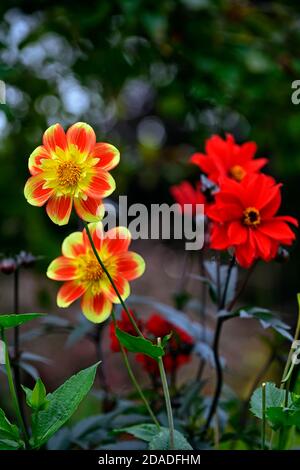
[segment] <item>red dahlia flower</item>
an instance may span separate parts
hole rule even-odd
[[[201,193],[201,186],[199,182],[195,189],[190,182],[186,181],[182,181],[180,184],[171,186],[170,190],[171,194],[175,200],[180,206],[182,212],[191,215],[195,216],[197,213],[197,204],[205,204],[206,202],[205,196]]]
[[[193,338],[184,331],[157,314],[154,314],[150,316],[145,325],[145,333],[148,338],[152,336],[155,338],[160,337],[162,338],[172,331],[173,333],[167,344],[163,361],[165,368],[168,373],[174,373],[180,366],[189,362],[191,358],[191,353],[193,346]],[[136,357],[137,361],[141,363],[143,368],[149,373],[153,375],[158,375],[159,371],[157,362],[151,358],[142,354],[137,354]]]
[[[247,142],[241,145],[236,144],[234,137],[227,133],[225,141],[219,135],[214,135],[206,141],[205,150],[206,154],[200,153],[196,153],[191,156],[190,162],[195,164],[214,182],[219,183],[224,177],[228,177],[239,182],[243,180],[246,175],[257,173],[267,162],[266,158],[253,159],[258,146],[253,142]]]
[[[261,174],[245,177],[240,183],[229,179],[224,180],[220,192],[216,194],[215,203],[210,209],[208,215],[213,221],[211,235],[211,249],[222,250],[233,246],[238,263],[245,268],[249,267],[255,260],[260,258],[267,262],[275,257],[280,245],[291,245],[296,236],[287,223],[298,225],[297,219],[287,216],[276,216],[281,204],[280,184],[276,184],[272,177]]]
[[[48,269],[47,274],[50,279],[61,281],[66,281],[58,292],[57,303],[59,307],[66,308],[77,299],[82,296],[81,307],[84,314],[89,320],[95,323],[100,323],[106,320],[111,312],[113,303],[121,303],[107,276],[100,266],[93,252],[85,228],[82,232],[74,232],[65,239],[62,245],[62,256],[53,260]],[[123,300],[129,296],[130,292],[129,282],[141,276],[145,268],[145,263],[141,256],[128,250],[131,239],[130,233],[126,227],[117,227],[104,234],[101,223],[88,224],[94,244],[102,261],[113,280]]]
[[[84,220],[91,222],[99,221],[103,215],[101,199],[108,196],[115,190],[115,181],[108,171],[114,168],[119,162],[119,151],[112,145],[105,143],[96,143],[96,137],[92,128],[87,124],[79,122],[69,128],[66,134],[60,124],[56,124],[47,129],[43,136],[43,145],[36,148],[29,158],[29,170],[32,176],[28,180],[24,189],[24,194],[28,202],[35,206],[43,206],[47,201],[46,210],[48,215],[53,222],[59,225],[66,225],[69,220],[73,204],[78,215]]]

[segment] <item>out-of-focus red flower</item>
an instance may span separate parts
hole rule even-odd
[[[145,325],[145,333],[148,338],[155,338],[160,337],[162,338],[167,335],[172,331],[173,332],[172,336],[168,342],[166,348],[166,352],[163,358],[165,368],[168,373],[173,373],[182,365],[190,361],[193,344],[193,338],[184,331],[157,314],[154,314],[150,316]],[[142,354],[137,354],[136,357],[137,361],[140,362],[143,368],[152,375],[158,375],[159,371],[157,362],[151,358]]]
[[[120,319],[117,320],[117,326],[123,331],[129,334],[136,336],[136,332],[129,319],[127,313],[123,310],[122,310]],[[109,326],[110,344],[110,349],[114,352],[118,352],[120,351],[120,347],[119,342],[116,336],[115,327],[113,322],[111,322]],[[144,329],[143,328],[143,325],[141,321],[136,319],[134,313],[130,308],[129,311],[131,315],[135,320],[140,330]]]
[[[171,186],[170,191],[171,194],[175,200],[180,206],[181,212],[189,215],[193,216],[197,215],[198,211],[197,204],[206,204],[206,199],[201,191],[201,187],[200,183],[196,184],[196,189],[190,182],[186,181],[182,181],[180,184]]]
[[[256,259],[262,259],[267,262],[276,257],[280,245],[291,245],[296,236],[287,223],[298,226],[298,221],[294,217],[276,215],[281,205],[281,199],[280,184],[276,184],[273,178],[262,174],[246,176],[240,183],[229,179],[224,180],[219,193],[216,196],[214,205],[210,207],[208,215],[213,222],[211,232],[211,249],[222,250],[233,246],[237,261],[242,267],[249,268]]]
[[[267,162],[266,158],[253,159],[258,146],[253,142],[247,142],[241,145],[236,144],[234,137],[228,133],[225,140],[218,135],[214,135],[206,141],[205,148],[205,153],[196,153],[191,156],[190,161],[196,165],[213,181],[219,184],[222,179],[228,177],[236,181],[241,182],[247,174],[256,174]]]

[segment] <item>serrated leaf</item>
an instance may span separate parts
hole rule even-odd
[[[4,328],[5,329],[16,327],[26,323],[32,320],[46,316],[43,314],[32,313],[29,313],[25,314],[10,314],[0,315],[0,328]]]
[[[98,363],[78,373],[70,378],[54,392],[47,395],[49,402],[47,409],[38,413],[34,422],[32,444],[34,448],[39,447],[49,440],[68,420],[74,413],[83,399],[87,395],[93,384]]]
[[[164,351],[162,347],[154,344],[150,341],[141,337],[134,336],[127,333],[116,327],[116,335],[120,342],[127,350],[131,352],[142,353],[155,359],[156,359],[164,355]]]
[[[284,403],[285,395],[285,390],[277,388],[275,384],[267,381],[265,389],[266,397],[266,409],[274,407],[280,407]],[[250,409],[253,414],[258,418],[262,419],[262,387],[258,387],[253,394],[250,401]],[[291,404],[291,395],[289,395],[288,403]]]
[[[170,436],[169,429],[163,427],[161,431],[149,442],[149,450],[171,450],[170,444]],[[173,450],[193,450],[193,449],[184,436],[176,430],[174,432],[174,449]]]
[[[142,424],[138,425],[132,426],[116,430],[116,432],[126,432],[130,434],[139,439],[149,442],[149,450],[170,450],[170,434],[168,428],[162,427],[161,426],[160,431],[157,426],[153,424]],[[192,450],[192,448],[183,435],[179,431],[175,430],[174,433],[174,450]]]
[[[7,418],[4,411],[0,408],[0,432],[1,438],[8,437],[6,438],[11,438],[14,440],[19,440],[20,438],[20,434],[17,426],[10,423],[10,422]]]

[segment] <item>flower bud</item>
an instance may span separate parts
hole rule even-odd
[[[289,261],[290,255],[288,251],[289,250],[287,250],[281,246],[278,249],[277,254],[275,260],[280,263],[285,263]]]
[[[17,263],[15,259],[11,257],[9,258],[5,258],[0,261],[0,271],[3,273],[8,275],[13,273],[16,271],[17,267]]]

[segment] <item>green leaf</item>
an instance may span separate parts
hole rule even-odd
[[[149,442],[149,450],[170,450],[170,436],[168,428],[162,427],[159,430],[156,425],[152,424],[141,424],[139,425],[131,426],[116,430],[116,432],[126,432],[130,434],[139,439]],[[179,432],[175,430],[174,433],[174,444],[175,450],[192,450],[192,448],[183,435]]]
[[[291,409],[279,407],[271,407],[267,409],[266,414],[267,418],[270,422],[272,426],[275,430],[282,427],[288,427],[295,426],[300,427],[300,410]]]
[[[3,328],[5,329],[14,327],[19,326],[37,318],[39,318],[45,316],[44,314],[30,313],[26,314],[10,314],[0,315],[0,329]]]
[[[169,429],[165,428],[162,428],[161,432],[156,435],[149,443],[149,450],[170,450],[170,438]],[[184,436],[179,432],[175,430],[174,433],[174,450],[193,450],[193,449]]]
[[[267,381],[266,386],[266,409],[274,407],[280,407],[284,402],[285,394],[285,390],[277,388],[275,384]],[[253,414],[258,418],[262,419],[262,387],[258,387],[260,388],[256,389],[251,398],[250,405],[250,409]],[[288,403],[291,404],[291,396],[289,393]]]
[[[0,450],[13,450],[24,449],[24,443],[21,441],[17,442],[12,440],[6,439],[0,439]]]
[[[171,331],[171,332],[163,337],[161,344],[163,348],[165,348],[168,342],[171,338],[173,334],[173,331]]]
[[[49,402],[47,409],[39,412],[36,417],[33,424],[33,433],[32,444],[34,448],[39,447],[47,441],[63,426],[74,413],[83,399],[92,387],[95,377],[97,367],[99,363],[81,371],[69,379],[55,391],[46,396]]]
[[[141,337],[134,336],[127,333],[121,330],[117,326],[116,331],[116,335],[120,342],[128,351],[142,353],[156,359],[164,355],[164,351],[162,347],[155,345],[150,341]]]
[[[44,385],[41,379],[39,378],[36,382],[34,389],[32,390],[24,386],[22,386],[23,389],[26,395],[26,401],[29,407],[36,411],[44,410],[48,407],[49,401],[46,396],[46,390]]]
[[[249,308],[243,308],[237,311],[237,315],[241,318],[253,318],[259,320],[259,321],[264,329],[271,328],[278,332],[278,333],[292,342],[293,338],[289,332],[290,326],[281,321],[273,312],[267,309],[262,308],[258,307],[251,307]]]
[[[126,432],[126,433],[130,434],[139,439],[149,442],[157,435],[159,431],[157,426],[153,424],[139,424],[141,425],[130,426],[115,430],[115,432],[120,433]]]
[[[17,426],[16,425],[12,425],[7,418],[3,410],[0,407],[0,434],[1,438],[5,438],[6,437],[10,438],[14,440],[19,440],[20,438],[20,434]]]

